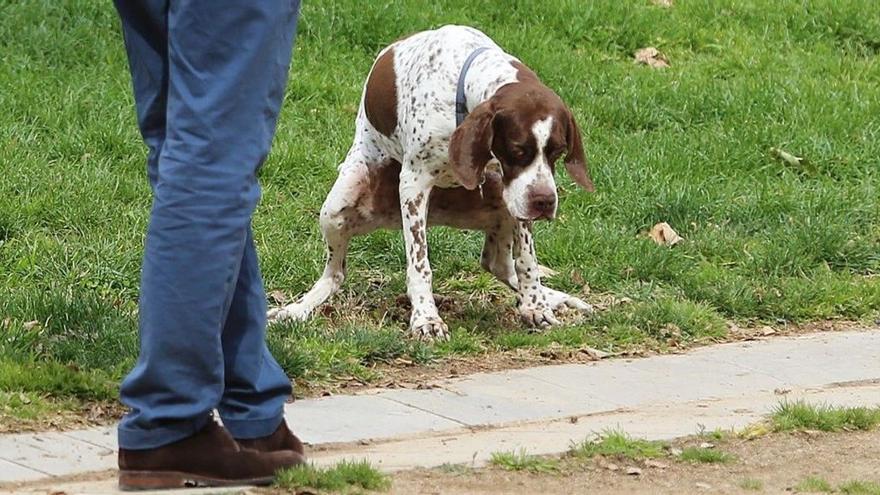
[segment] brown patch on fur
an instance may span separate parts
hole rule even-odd
[[[364,106],[367,119],[379,132],[386,136],[391,136],[397,126],[397,98],[396,75],[394,69],[394,49],[390,48],[377,59],[368,78],[364,99]]]
[[[493,137],[493,122],[495,114],[491,99],[480,104],[466,117],[464,121],[452,134],[449,146],[449,155],[450,165],[457,181],[467,189],[475,189],[479,184],[485,168],[491,158],[491,152]]]

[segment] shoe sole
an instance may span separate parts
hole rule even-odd
[[[119,472],[119,488],[123,491],[133,491],[156,490],[183,488],[218,487],[249,486],[263,486],[270,485],[274,480],[274,476],[244,479],[221,479],[196,475],[189,473],[169,471],[135,471],[125,470]]]

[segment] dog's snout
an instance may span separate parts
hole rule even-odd
[[[536,219],[544,218],[551,219],[555,216],[557,198],[554,190],[547,188],[535,188],[529,191],[529,203],[531,211],[531,216]]]
[[[533,199],[532,204],[534,205],[535,209],[541,212],[548,212],[552,213],[555,207],[555,198],[551,195],[542,195]]]

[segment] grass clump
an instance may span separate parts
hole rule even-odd
[[[745,490],[754,491],[758,491],[762,490],[763,486],[763,482],[760,480],[752,478],[745,478],[736,483],[739,487]]]
[[[782,402],[773,413],[770,418],[775,431],[817,430],[831,432],[845,430],[849,431],[858,430],[870,430],[880,424],[880,408],[854,407],[835,407],[824,405],[813,405],[800,401],[795,402]]]
[[[683,450],[679,457],[680,460],[694,463],[729,463],[735,461],[735,456],[719,450],[711,448],[693,447],[688,447]]]
[[[795,486],[795,491],[801,493],[832,493],[834,490],[830,483],[821,477],[808,477]]]
[[[490,463],[495,466],[508,471],[526,471],[534,473],[555,473],[559,470],[558,461],[527,454],[524,448],[517,451],[491,453]]]
[[[880,483],[865,481],[851,481],[846,483],[845,483],[839,487],[839,491],[844,494],[851,495],[880,495]]]
[[[587,458],[599,455],[606,456],[616,456],[634,460],[660,457],[664,455],[662,442],[656,442],[633,438],[620,430],[610,430],[603,433],[595,440],[587,440],[572,447],[570,453],[576,457]]]
[[[383,491],[388,489],[391,484],[390,478],[373,467],[368,461],[342,461],[331,468],[318,468],[311,464],[306,464],[282,471],[278,476],[275,483],[278,487],[291,490],[312,489],[324,492],[347,492],[364,490],[375,491]]]

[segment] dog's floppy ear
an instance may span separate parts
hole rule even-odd
[[[595,187],[592,180],[585,160],[581,135],[576,123],[572,112],[568,110],[567,149],[567,153],[565,159],[565,165],[568,172],[575,182],[589,192],[595,192]]]
[[[449,147],[449,157],[452,171],[457,181],[466,189],[473,190],[481,183],[485,167],[492,158],[491,151],[494,133],[493,128],[493,121],[495,113],[491,100],[479,104],[465,119],[452,135]]]

